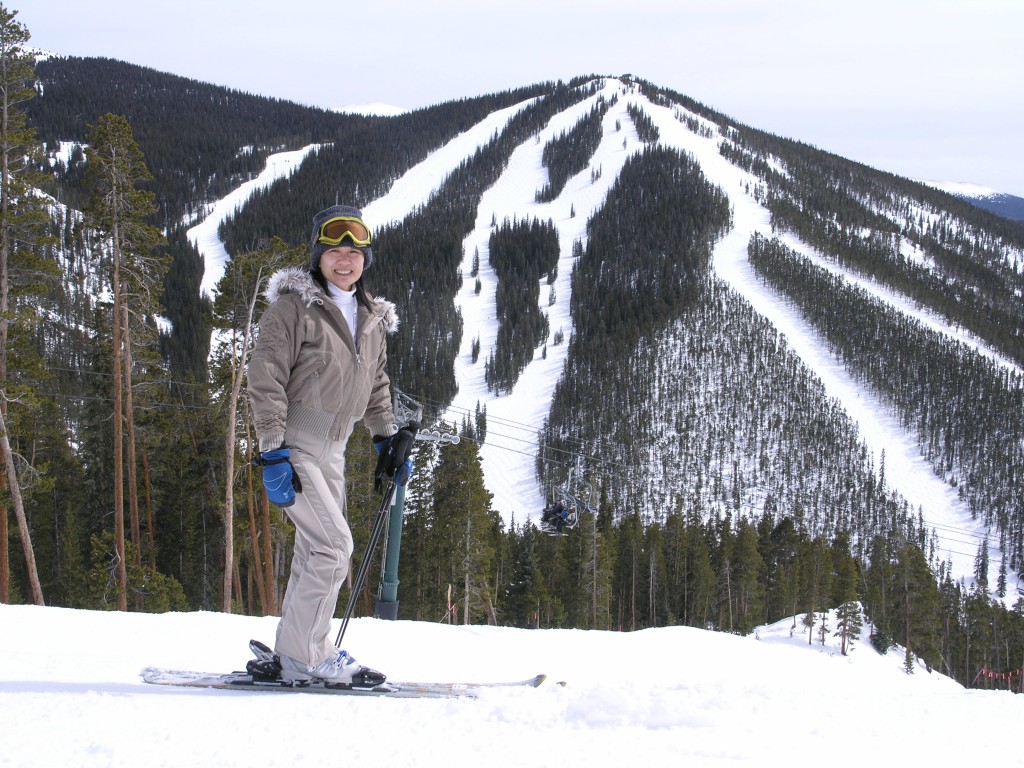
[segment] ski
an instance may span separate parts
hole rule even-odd
[[[250,692],[263,691],[317,693],[332,695],[379,696],[402,698],[476,698],[480,692],[487,689],[517,687],[539,687],[547,677],[543,674],[523,680],[503,682],[483,682],[461,683],[437,682],[388,682],[372,687],[359,687],[316,680],[302,681],[288,681],[280,679],[263,679],[241,671],[224,674],[163,669],[154,667],[147,667],[140,673],[144,682],[158,685],[243,691]]]
[[[246,670],[227,673],[208,673],[147,667],[141,673],[144,682],[158,685],[252,691],[304,692],[341,695],[384,696],[404,698],[475,698],[480,690],[490,688],[519,687],[539,687],[547,677],[543,674],[524,680],[505,682],[465,683],[429,682],[398,682],[386,681],[376,685],[362,685],[313,679],[303,680],[287,680],[280,677],[280,660],[271,648],[254,638],[249,644],[250,650],[257,657],[247,663]]]

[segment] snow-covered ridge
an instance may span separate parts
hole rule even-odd
[[[366,103],[368,104],[343,106],[334,109],[335,112],[346,114],[355,114],[369,116],[394,116],[407,113],[409,110],[405,108],[380,102]]]
[[[922,181],[922,183],[932,187],[955,195],[980,198],[987,197],[991,197],[1004,194],[990,187],[964,182],[954,182]]]

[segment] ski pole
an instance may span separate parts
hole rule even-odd
[[[335,642],[335,647],[340,648],[342,640],[353,611],[358,595],[362,588],[369,568],[371,557],[388,519],[389,507],[396,488],[396,481],[393,476],[388,482],[373,530],[350,593],[341,626]]]

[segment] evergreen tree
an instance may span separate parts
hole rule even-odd
[[[16,435],[12,446],[12,424],[9,404],[20,400],[22,407],[37,408],[40,404],[30,386],[29,371],[40,372],[39,358],[24,345],[20,359],[12,350],[11,328],[23,323],[31,329],[38,321],[30,295],[39,292],[40,276],[54,273],[49,265],[35,257],[33,249],[42,241],[45,217],[37,190],[42,177],[31,170],[40,150],[34,131],[27,123],[23,105],[34,96],[32,60],[25,47],[30,37],[28,30],[15,20],[16,14],[0,4],[0,456],[5,470],[0,483],[0,513],[0,602],[11,600],[8,546],[8,497],[14,511],[21,540],[29,592],[33,603],[41,606],[44,602],[23,491],[27,475],[19,469],[19,464],[27,462],[25,457],[16,453]],[[11,377],[9,365],[16,361],[21,383]]]
[[[592,514],[584,514],[581,518],[577,535],[581,550],[581,570],[580,583],[589,609],[584,614],[578,625],[594,629],[609,629],[612,570],[612,561],[606,536],[599,529],[597,516]]]
[[[992,604],[984,590],[977,585],[963,595],[962,616],[964,637],[963,664],[961,671],[962,680],[971,681],[975,679],[979,671],[991,668],[994,635],[993,628]]]
[[[113,297],[113,311],[114,477],[114,543],[118,566],[118,609],[127,611],[127,580],[124,526],[124,466],[128,467],[128,485],[132,542],[139,552],[138,489],[136,467],[133,391],[133,357],[142,345],[147,330],[152,332],[154,318],[160,314],[157,288],[166,270],[166,260],[153,253],[163,237],[144,219],[156,211],[154,195],[138,186],[152,178],[125,117],[106,114],[91,127],[88,137],[88,172],[92,193],[87,211],[88,223],[104,237],[101,259],[109,269],[109,283]],[[124,440],[125,426],[127,430],[127,446]]]
[[[795,628],[798,609],[800,575],[798,555],[804,543],[804,536],[798,532],[792,518],[787,515],[771,528],[764,545],[767,553],[765,557],[769,564],[770,582],[772,587],[770,601],[775,608],[768,616],[792,616]],[[769,517],[768,525],[773,521]]]
[[[469,623],[494,613],[494,569],[501,528],[500,518],[490,507],[491,494],[485,489],[477,444],[465,438],[441,450],[434,477],[433,495],[427,547],[435,561],[432,583],[424,584],[424,598],[435,606],[447,605],[447,598],[441,600],[451,586],[456,590],[464,623]]]
[[[893,643],[893,622],[894,609],[892,602],[893,563],[888,540],[882,534],[873,538],[870,545],[869,564],[865,574],[865,592],[864,597],[868,615],[872,623],[871,642],[880,653],[885,653]]]
[[[645,528],[644,546],[646,558],[646,592],[645,621],[647,626],[663,626],[666,620],[662,614],[667,613],[667,596],[665,592],[665,587],[664,530],[660,523],[654,521]]]
[[[618,553],[615,576],[615,598],[617,605],[614,618],[615,624],[619,629],[635,630],[644,627],[644,618],[641,607],[645,603],[646,582],[643,576],[646,559],[644,550],[643,525],[639,514],[635,512],[622,517],[616,531],[618,542]]]
[[[974,563],[974,576],[977,584],[983,589],[987,589],[988,585],[989,559],[989,543],[987,537],[979,544]]]
[[[838,624],[834,634],[840,638],[840,651],[842,655],[848,655],[853,649],[863,625],[860,605],[857,601],[851,600],[840,604],[836,610]]]
[[[733,569],[734,573],[734,582],[737,598],[737,631],[747,634],[761,621],[763,614],[762,602],[761,579],[765,564],[758,547],[758,539],[756,529],[746,517],[738,523]]]
[[[521,527],[510,526],[507,536],[509,543],[509,554],[511,561],[510,574],[506,584],[502,609],[503,623],[532,628],[537,628],[540,624],[540,606],[548,597],[540,555],[539,546],[542,535],[534,525],[527,524]]]
[[[824,621],[831,590],[832,570],[831,553],[827,542],[821,537],[816,537],[807,544],[802,553],[800,566],[801,580],[801,602],[805,608],[804,624],[808,627],[808,644],[812,644],[816,613],[820,613],[822,622]]]
[[[685,605],[684,620],[687,625],[708,629],[712,628],[712,611],[715,603],[716,591],[716,578],[712,563],[711,547],[702,524],[692,521],[688,527],[687,546],[687,564],[686,593],[687,597]]]
[[[923,552],[916,544],[907,542],[900,548],[896,565],[896,580],[894,592],[900,602],[901,625],[898,637],[906,649],[905,667],[908,673],[914,671],[914,655],[925,658],[936,658],[939,651],[937,613],[939,602],[938,585],[926,562]]]
[[[840,637],[840,653],[846,656],[853,647],[862,627],[861,608],[857,599],[859,580],[859,568],[850,551],[848,533],[840,532],[833,541],[832,552],[833,575],[831,604],[837,606],[837,626],[834,634]]]
[[[963,603],[959,584],[950,577],[949,572],[945,571],[939,586],[939,605],[941,654],[937,663],[938,668],[949,677],[958,678],[957,662],[963,651],[963,636],[961,631],[961,607]]]

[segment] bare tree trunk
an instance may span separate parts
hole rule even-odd
[[[234,508],[233,487],[235,444],[235,421],[237,413],[236,385],[241,381],[232,359],[232,367],[233,387],[228,409],[228,426],[225,444],[226,457],[225,478],[225,499],[223,513],[224,537],[224,561],[222,595],[222,612],[231,613],[231,596],[234,567],[233,512]]]
[[[123,334],[125,362],[124,368],[125,386],[125,419],[127,435],[127,456],[129,517],[131,542],[134,548],[134,563],[137,568],[141,568],[141,539],[138,491],[138,475],[137,471],[133,392],[133,359],[129,312],[126,302],[122,310]],[[142,610],[144,596],[139,592],[135,597],[135,609]]]
[[[246,593],[247,599],[245,605],[245,611],[246,615],[255,615],[256,606],[253,600],[253,594],[256,589],[255,584],[253,563],[250,561],[247,566],[246,571]]]
[[[153,512],[152,493],[152,487],[150,477],[148,457],[148,453],[144,450],[142,454],[143,478],[145,493],[145,497],[147,528],[148,556],[148,564],[151,571],[156,573],[156,560],[155,525]]]
[[[131,542],[136,549],[134,558],[136,566],[141,566],[141,541],[136,454],[133,391],[133,361],[132,344],[127,303],[122,309],[124,354],[125,402],[125,423],[127,435],[127,458],[130,535]]]
[[[262,576],[266,581],[265,588],[267,600],[263,607],[263,615],[276,615],[279,602],[276,586],[278,582],[275,566],[275,560],[273,554],[273,542],[270,515],[270,501],[263,496],[260,500],[261,507],[263,548],[264,554],[264,572]],[[250,488],[253,484],[253,473],[250,465],[249,471]],[[252,489],[249,494],[252,498]]]
[[[239,567],[237,560],[235,562],[235,576],[234,580],[235,600],[240,607],[244,607],[241,586],[241,579]]]
[[[262,567],[260,564],[260,555],[255,514],[255,504],[251,493],[247,495],[247,507],[249,523],[251,558],[252,565],[262,574]],[[262,607],[266,605],[265,588],[262,577],[255,579],[255,587],[259,603]],[[252,613],[251,609],[247,612]]]
[[[732,596],[731,573],[731,562],[726,560],[724,567],[726,582],[726,592],[728,615],[728,631],[733,631],[733,615]]]
[[[33,552],[27,518],[16,473],[13,454],[7,430],[4,408],[0,408],[0,448],[2,452],[6,473],[6,479],[14,504],[14,509],[25,556],[30,589],[34,604],[42,606],[44,601]],[[4,528],[6,528],[6,510],[4,514]]]
[[[632,544],[631,575],[630,600],[630,627],[631,631],[637,629],[637,605],[636,601],[637,583],[637,559],[636,544],[634,540]]]
[[[471,518],[467,513],[466,536],[465,570],[464,577],[464,594],[463,625],[469,625],[470,611],[470,569],[471,555],[470,550],[471,546]]]
[[[649,582],[648,587],[649,591],[648,600],[648,626],[657,626],[657,587],[658,589],[657,576],[656,557],[654,548],[652,546],[649,556]]]
[[[274,573],[283,575],[288,561],[288,553],[283,541],[275,542],[274,559]],[[274,586],[274,593],[275,605],[280,606],[283,600],[283,593],[285,586],[284,579],[275,577]],[[268,505],[268,501],[264,499],[263,504]]]
[[[113,281],[114,297],[113,328],[113,363],[114,411],[113,415],[114,443],[113,469],[114,495],[114,541],[117,575],[117,608],[121,611],[127,611],[127,584],[124,529],[123,426],[123,414],[122,329],[120,307],[123,300],[120,272],[120,250],[118,242],[118,226],[116,216],[112,234],[114,269]]]
[[[227,440],[227,452],[225,505],[223,510],[224,540],[224,561],[222,595],[222,612],[231,613],[231,597],[234,566],[233,507],[234,435],[234,430],[230,428]],[[234,420],[234,402],[229,407],[229,418],[232,425]]]
[[[591,542],[592,574],[592,621],[591,628],[597,630],[599,597],[599,556],[596,520],[593,525]]]
[[[0,504],[0,603],[10,603],[10,567],[8,545],[9,537],[8,512],[6,505]],[[0,493],[7,488],[6,476],[0,474]]]
[[[245,326],[242,335],[240,356],[232,354],[231,367],[232,384],[228,410],[228,427],[226,431],[225,452],[226,452],[224,522],[225,559],[222,610],[227,613],[231,613],[232,578],[234,571],[233,523],[234,507],[234,473],[236,446],[236,421],[243,380],[244,363],[247,356],[252,335],[252,324],[262,276],[262,270],[257,274],[256,287],[248,306]]]
[[[913,654],[911,634],[911,617],[910,613],[911,609],[909,594],[909,585],[906,571],[904,574],[904,610],[905,628],[906,650],[906,664],[908,672],[913,672]]]
[[[277,602],[275,582],[272,533],[270,515],[270,505],[264,494],[257,493],[252,461],[253,455],[253,442],[252,429],[247,400],[243,398],[241,404],[245,415],[243,422],[246,426],[246,467],[245,471],[248,503],[251,510],[258,505],[260,510],[260,519],[259,536],[254,538],[253,548],[254,552],[254,562],[257,568],[257,582],[261,590],[260,604],[263,615],[275,615]],[[254,515],[250,511],[250,519]],[[259,550],[257,542],[261,542]],[[253,527],[254,535],[257,529]]]

